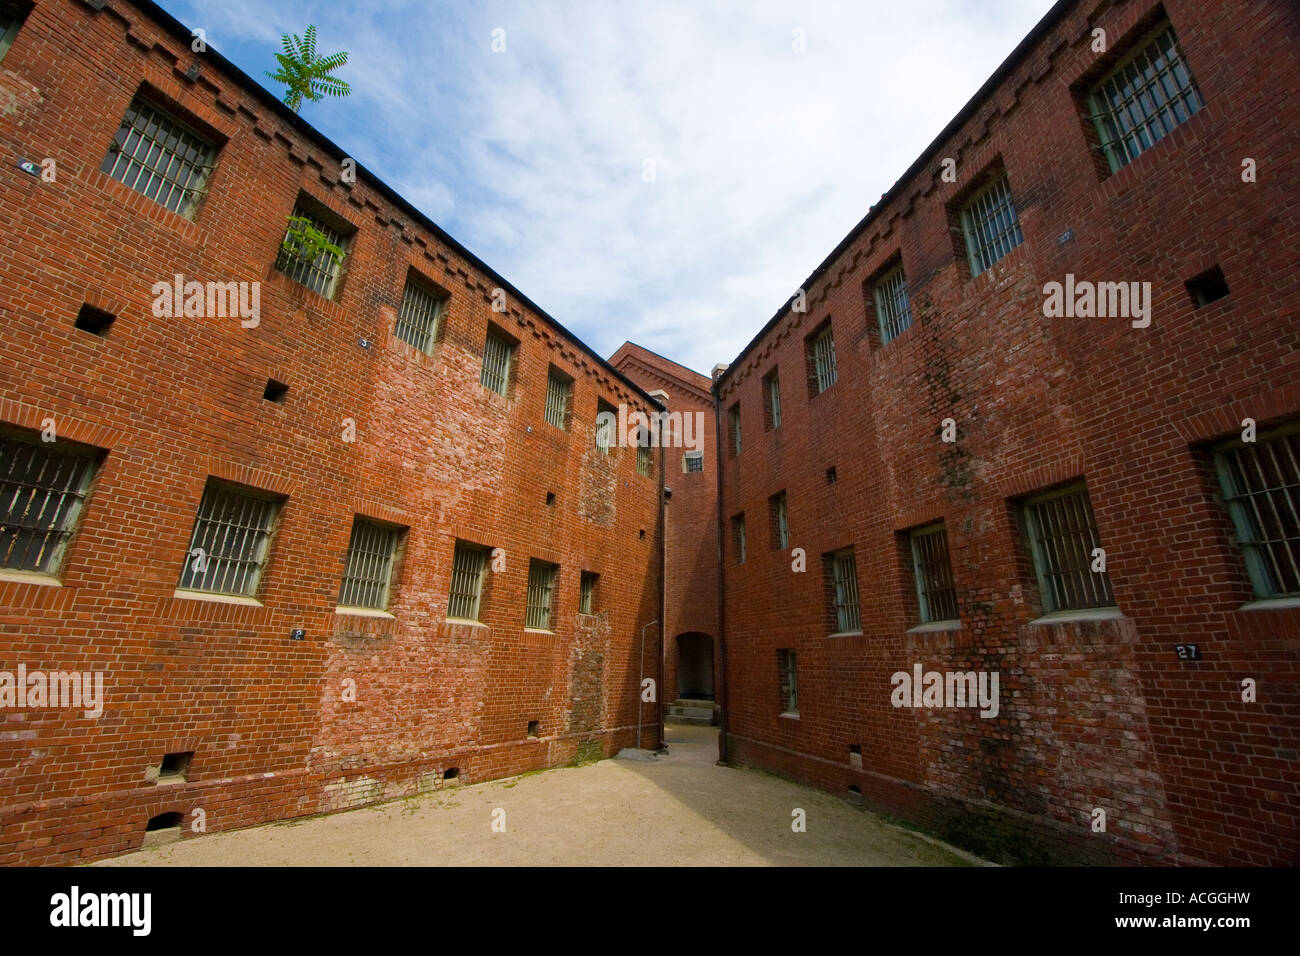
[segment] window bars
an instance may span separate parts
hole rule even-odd
[[[545,420],[555,427],[563,430],[567,429],[568,421],[568,413],[572,384],[551,372],[548,376],[545,403]]]
[[[96,464],[90,455],[68,450],[66,445],[53,447],[8,436],[0,436],[0,569],[34,572],[53,575],[58,573],[68,543],[77,525]]]
[[[833,555],[833,576],[834,598],[833,603],[837,632],[844,633],[860,631],[861,625],[855,554],[850,550]]]
[[[447,614],[448,618],[475,621],[479,620],[481,591],[487,554],[484,548],[457,541],[454,550],[451,583]]]
[[[818,395],[823,392],[836,382],[837,378],[834,342],[831,326],[827,326],[825,330],[818,334],[813,343],[813,357],[816,391]]]
[[[532,558],[529,565],[526,611],[526,627],[533,629],[549,630],[551,625],[551,617],[552,595],[558,566]]]
[[[216,150],[213,144],[174,119],[162,109],[137,96],[130,105],[101,165],[101,171],[186,218],[193,217],[215,163]]]
[[[288,277],[328,299],[333,299],[342,270],[342,262],[327,250],[310,259],[301,258],[292,253],[282,245],[276,263],[276,268]],[[322,233],[328,242],[342,249],[346,249],[346,237],[338,230],[331,227],[320,217],[299,205],[293,211],[293,218],[308,220],[311,227]],[[292,223],[286,230],[285,239],[289,239],[293,227]]]
[[[897,266],[885,273],[873,286],[873,296],[882,345],[886,344],[911,326],[912,320],[908,290],[901,261]]]
[[[444,297],[432,293],[419,284],[408,280],[405,289],[394,332],[398,338],[415,348],[427,354],[431,352],[438,335],[438,328],[445,301]]]
[[[1300,594],[1300,431],[1293,427],[1269,437],[1261,435],[1255,443],[1234,442],[1215,451],[1215,460],[1224,495],[1256,594],[1262,598],[1276,597]]]
[[[1113,174],[1200,110],[1204,102],[1177,42],[1172,26],[1166,22],[1156,29],[1155,34],[1141,44],[1091,90],[1088,99],[1090,117],[1096,126],[1101,148]]]
[[[485,342],[480,382],[484,386],[503,396],[507,394],[513,345],[489,329]]]
[[[254,597],[266,561],[277,502],[273,499],[233,489],[209,480],[202,497],[179,584],[180,589]]]
[[[388,604],[391,573],[400,529],[355,518],[346,556],[344,574],[338,600],[339,606],[385,610]]]
[[[1034,562],[1045,611],[1071,610],[1114,606],[1114,599],[1107,572],[1091,570],[1095,559],[1093,552],[1101,546],[1086,486],[1078,484],[1027,499],[1024,508]]]
[[[1002,175],[976,193],[963,208],[962,219],[972,277],[979,275],[1024,241],[1006,176]]]
[[[921,623],[958,620],[959,616],[952,573],[945,526],[940,523],[926,528],[919,529],[911,533],[910,539]]]

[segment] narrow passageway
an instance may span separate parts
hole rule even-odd
[[[669,724],[665,732],[670,754],[651,761],[612,759],[580,767],[549,770],[499,781],[465,785],[438,793],[322,817],[204,836],[103,861],[105,865],[962,865],[967,862],[956,851],[887,824],[833,796],[761,772],[716,766],[718,728]],[[796,809],[806,816],[806,832],[791,829]],[[504,820],[504,832],[493,831],[493,819]]]

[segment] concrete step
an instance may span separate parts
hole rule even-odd
[[[704,700],[680,699],[668,705],[666,718],[676,723],[710,726],[717,722],[717,708],[714,702]]]

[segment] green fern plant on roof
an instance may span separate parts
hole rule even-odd
[[[349,83],[331,74],[347,63],[349,54],[344,50],[325,56],[318,55],[316,49],[316,31],[314,25],[309,25],[304,36],[282,34],[283,53],[275,53],[280,69],[265,74],[270,78],[286,86],[283,102],[297,113],[303,100],[318,101],[326,96],[343,97],[351,93]]]

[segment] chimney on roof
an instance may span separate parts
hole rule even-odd
[[[729,364],[724,364],[720,363],[720,364],[715,365],[712,371],[712,379],[715,383],[729,367]]]

